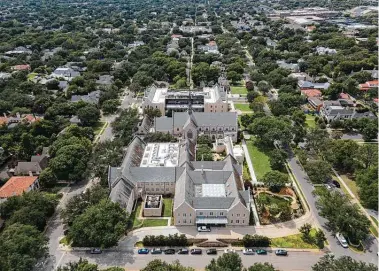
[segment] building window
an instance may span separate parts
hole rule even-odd
[[[211,104],[210,108],[214,107],[212,106]]]
[[[246,215],[247,214],[243,214],[244,218]]]
[[[187,214],[183,213],[183,216],[186,217],[186,215]]]
[[[191,217],[192,215],[190,212],[189,216]]]
[[[177,131],[179,131],[179,128],[177,128]]]
[[[239,223],[239,220],[236,220],[236,223]]]
[[[213,216],[213,212],[210,212],[210,215]]]
[[[200,216],[203,215],[203,212],[200,212],[199,214]]]
[[[244,225],[244,221],[243,219],[243,223]]]
[[[192,221],[191,219],[189,223],[190,223],[191,225]]]
[[[232,219],[230,223],[233,223],[233,221]]]
[[[225,214],[222,212],[220,212],[220,216],[223,216]]]
[[[180,224],[180,220],[178,220],[178,224]]]
[[[241,216],[239,215],[241,214],[237,214],[237,217]]]
[[[184,218],[183,223],[186,223],[186,220]]]
[[[212,112],[212,110],[209,111]]]
[[[233,213],[232,216],[234,216]]]

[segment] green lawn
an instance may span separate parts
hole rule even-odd
[[[306,114],[308,115],[306,115],[306,120],[305,122],[307,127],[310,128],[314,128],[316,127],[315,116],[311,115]]]
[[[341,175],[341,177],[357,199],[359,199],[358,192],[358,188],[359,190],[358,186],[357,186],[355,181],[351,180],[348,176],[344,175]],[[341,183],[341,187],[343,186]]]
[[[234,103],[236,104],[234,104],[235,108],[235,109],[240,110],[244,112],[252,112],[252,109],[250,109],[249,104]]]
[[[248,141],[247,140],[247,145],[250,157],[252,161],[255,173],[258,180],[262,178],[267,172],[271,171],[271,168],[268,155],[265,154],[265,153],[258,149],[258,148],[255,144],[255,140],[253,139]]]
[[[138,201],[137,203],[137,207],[136,207],[135,211],[132,212],[130,216],[130,218],[133,222],[132,227],[134,228],[140,226],[142,222],[138,217],[140,213],[141,209],[142,201]]]
[[[163,216],[166,217],[171,217],[172,215],[172,203],[173,199],[171,198],[164,198],[163,201]]]
[[[27,75],[27,79],[29,80],[33,80],[38,74],[39,73],[31,73]]]
[[[168,219],[145,219],[144,218],[142,227],[152,227],[163,226],[167,226],[168,224]]]
[[[288,248],[309,249],[318,249],[317,245],[304,242],[302,238],[301,239],[302,235],[300,232],[299,234],[291,235],[283,237],[273,238],[271,240],[271,246],[273,247],[284,248]],[[314,236],[316,232],[316,229],[312,229],[311,232],[311,236]]]
[[[234,94],[247,94],[247,90],[245,86],[231,86],[231,93]]]

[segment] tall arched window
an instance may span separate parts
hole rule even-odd
[[[193,138],[193,134],[192,130],[189,130],[187,133],[187,138],[192,139]]]

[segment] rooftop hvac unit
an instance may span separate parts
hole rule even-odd
[[[158,196],[156,196],[155,199],[155,201],[159,201],[160,197]]]
[[[150,207],[152,202],[150,201],[147,202],[147,207],[149,208]]]
[[[152,197],[150,195],[148,198],[148,201],[152,201]]]

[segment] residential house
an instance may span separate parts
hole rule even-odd
[[[97,91],[93,91],[86,95],[72,95],[71,100],[71,102],[75,102],[82,101],[93,104],[98,104],[99,102],[100,95],[101,91],[99,90],[95,90]]]
[[[322,92],[320,90],[316,89],[302,89],[300,93],[308,98],[313,97],[322,97]]]
[[[48,160],[49,156],[47,155],[35,155],[31,157],[31,161],[29,162],[19,162],[14,170],[10,170],[10,173],[14,173],[14,175],[22,175],[39,176],[42,171],[42,170],[46,168],[48,164]]]
[[[310,97],[306,100],[308,100],[308,102],[312,108],[316,110],[318,112],[319,112],[323,104],[323,101],[321,100],[317,97]]]
[[[9,198],[13,196],[19,196],[30,191],[37,190],[40,188],[38,176],[12,176],[0,189],[0,203],[4,202]]]
[[[109,85],[113,84],[114,80],[114,76],[110,75],[100,75],[98,79],[97,81],[96,79],[96,83],[102,85]]]
[[[5,52],[5,55],[15,55],[26,54],[31,55],[32,53],[33,52],[29,49],[25,47],[21,46],[20,46],[18,47],[17,47],[10,51]]]
[[[311,81],[312,79],[307,73],[303,72],[294,72],[290,74],[289,75],[288,77],[296,78],[299,82],[299,80],[307,81]]]
[[[0,72],[0,80],[6,80],[12,77],[13,76],[9,73],[4,72]]]
[[[315,83],[308,81],[303,80],[299,80],[298,83],[299,88],[302,89],[312,89],[310,88],[316,89],[325,90],[329,88],[330,84],[329,82],[323,83]]]
[[[51,77],[56,78],[62,78],[65,80],[70,82],[73,78],[80,76],[80,72],[78,72],[71,68],[67,67],[60,67],[55,70],[54,71],[51,75]]]
[[[379,81],[377,80],[373,80],[371,81],[367,81],[367,82],[363,84],[359,84],[359,89],[362,91],[366,91],[373,88],[378,88],[379,84],[378,83]]]
[[[377,117],[370,111],[363,112],[359,112],[353,105],[355,104],[351,101],[342,99],[335,101],[324,101],[320,111],[320,115],[328,122],[336,120],[358,119],[361,118],[369,118],[373,119]]]
[[[130,48],[133,48],[145,45],[146,44],[142,41],[135,41],[132,43],[128,44],[129,49]]]
[[[17,71],[30,71],[31,69],[30,65],[28,64],[23,64],[21,65],[16,65],[11,67],[12,70]]]
[[[320,55],[332,55],[337,54],[337,51],[334,49],[326,48],[328,47],[317,46],[316,48],[316,52]]]
[[[287,62],[283,60],[279,60],[275,62],[280,66],[278,67],[282,68],[287,69],[291,71],[292,72],[299,72],[299,64],[297,63],[287,63]]]
[[[208,53],[219,54],[218,47],[215,41],[210,41],[208,44],[204,45],[200,45],[199,44],[198,49],[205,52],[206,53]]]

